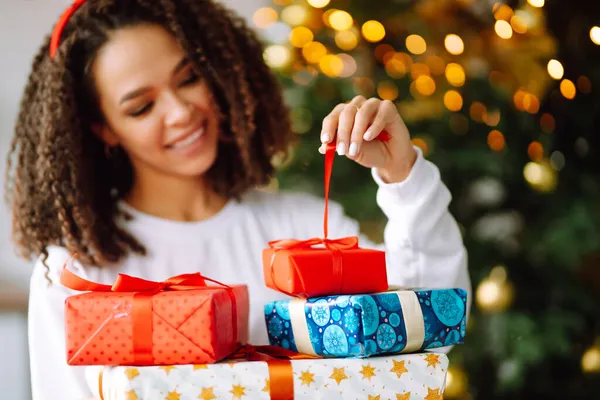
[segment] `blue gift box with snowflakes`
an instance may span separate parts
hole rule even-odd
[[[368,357],[373,355],[418,352],[424,350],[464,343],[466,328],[467,294],[464,289],[453,289],[392,291],[381,293],[349,296],[345,295],[275,301],[266,304],[264,310],[270,344],[302,353],[330,357]]]

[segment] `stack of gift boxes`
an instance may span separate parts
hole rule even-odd
[[[67,362],[71,365],[86,365],[86,380],[96,397],[103,400],[274,399],[442,399],[449,360],[445,354],[426,350],[464,343],[467,302],[465,290],[455,288],[440,290],[395,290],[388,287],[385,252],[360,248],[356,237],[327,240],[327,215],[325,211],[325,238],[274,241],[263,252],[264,277],[266,286],[291,296],[289,300],[275,301],[263,306],[270,346],[254,346],[248,343],[249,294],[246,286],[221,284],[196,273],[177,276],[162,282],[153,282],[120,274],[114,285],[103,285],[83,280],[64,267],[61,282],[67,287],[86,292],[67,298],[66,305]],[[329,150],[326,155],[326,211],[329,177],[333,156]]]

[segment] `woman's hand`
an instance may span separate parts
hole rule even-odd
[[[338,104],[324,120],[321,136],[322,145],[318,150],[324,155],[327,144],[335,141],[338,154],[344,155],[362,165],[369,168],[375,168],[384,181],[390,183],[403,181],[409,174],[417,158],[417,154],[411,142],[409,133],[395,105],[391,101],[374,98],[367,99],[362,96],[357,96],[348,103]],[[387,142],[374,140],[384,129],[391,136]]]

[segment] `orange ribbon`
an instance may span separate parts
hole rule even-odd
[[[237,304],[233,288],[220,282],[206,277],[199,273],[182,274],[167,279],[161,282],[151,281],[119,273],[113,285],[101,284],[87,280],[76,275],[67,269],[67,263],[71,264],[77,255],[75,254],[66,261],[61,271],[60,282],[65,287],[79,291],[104,292],[133,292],[132,318],[133,322],[133,342],[135,362],[138,365],[153,365],[154,361],[152,353],[153,343],[152,339],[153,327],[152,296],[162,291],[201,290],[210,290],[215,288],[206,285],[206,280],[215,283],[226,289],[232,301],[232,327],[234,338],[238,338],[237,317]]]
[[[260,346],[246,345],[239,350],[230,357],[232,359],[244,359],[250,361],[265,361],[268,365],[270,385],[269,386],[271,400],[293,400],[294,396],[293,369],[290,360],[313,359],[319,359],[323,357],[301,354],[280,347],[270,346]]]
[[[340,285],[336,288],[333,288],[332,292],[342,293],[343,274],[342,251],[352,249],[358,248],[358,237],[352,236],[336,239],[328,239],[328,215],[329,193],[332,170],[336,148],[336,141],[334,140],[326,146],[325,162],[324,185],[325,200],[324,221],[323,225],[324,233],[324,238],[313,238],[305,240],[287,239],[272,241],[268,243],[269,247],[274,249],[270,262],[271,279],[275,287],[281,292],[290,296],[297,297],[307,297],[304,293],[293,294],[279,288],[274,277],[274,262],[276,254],[280,250],[302,249],[311,248],[317,245],[323,245],[333,253],[333,276],[331,283]],[[383,131],[374,139],[385,142],[389,141],[391,137],[387,131]],[[302,279],[302,275],[297,271],[296,275],[300,278],[302,287],[305,287]]]
[[[85,0],[74,0],[73,4],[64,11],[56,25],[52,33],[49,52],[50,52],[50,57],[54,58],[57,50],[59,46],[61,37],[64,29],[69,20],[76,11],[80,7],[87,1]]]

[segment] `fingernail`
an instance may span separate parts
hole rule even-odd
[[[345,155],[346,149],[346,144],[343,142],[339,142],[337,146],[337,149],[338,155],[342,155],[341,156]]]
[[[357,154],[357,145],[354,141],[350,146],[349,149],[349,155],[353,157]]]
[[[322,133],[321,137],[321,141],[324,143],[325,143],[329,142],[330,138],[329,134],[327,133]]]
[[[326,146],[327,145],[323,144],[319,147],[318,151],[322,154],[325,154],[326,152]]]
[[[372,136],[372,133],[369,129],[367,132],[366,131],[363,137],[364,140],[370,140]]]

